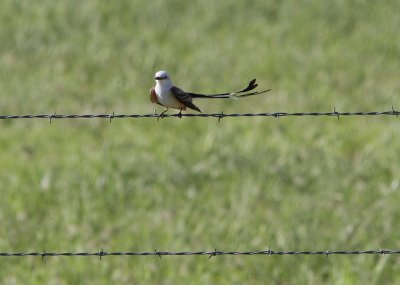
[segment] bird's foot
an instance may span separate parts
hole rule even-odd
[[[165,110],[158,115],[158,120],[159,118],[163,118],[166,116],[163,114],[169,110],[167,109]]]
[[[182,117],[182,108],[179,113],[177,115],[181,120]]]

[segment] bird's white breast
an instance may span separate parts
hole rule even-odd
[[[172,84],[156,84],[155,90],[158,101],[163,105],[168,108],[175,108],[179,109],[183,106],[182,105],[176,98],[172,93],[170,90],[172,86]]]

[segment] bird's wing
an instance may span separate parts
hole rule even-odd
[[[187,107],[197,111],[200,112],[202,111],[196,106],[192,103],[192,96],[181,89],[175,86],[173,86],[172,88],[171,86],[171,91],[178,101]]]
[[[183,105],[184,104],[192,102],[192,96],[181,89],[175,86],[171,87],[171,89],[172,94],[178,99],[179,103],[180,101]]]

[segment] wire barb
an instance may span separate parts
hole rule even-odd
[[[161,260],[162,255],[161,257],[161,253],[157,251],[157,249],[154,250],[154,251],[157,256],[158,254],[158,256]]]
[[[49,123],[51,124],[52,123],[52,119],[56,114],[56,112],[53,113],[55,114],[50,114],[49,117]]]
[[[115,113],[113,111],[112,115],[109,116],[109,122],[111,123],[113,118],[114,118]]]
[[[102,256],[105,256],[105,251],[104,253],[103,248],[102,247],[100,253],[99,251],[99,256],[100,262],[102,260]]]
[[[215,248],[214,251],[210,253],[209,258],[208,259],[212,258],[212,257],[217,255],[217,251]]]
[[[341,118],[339,116],[341,115],[336,111],[336,107],[334,105],[333,110],[334,114],[336,114],[338,120]]]
[[[224,117],[224,114],[222,110],[218,117],[218,122],[220,123],[222,118]]]
[[[399,115],[399,111],[396,110],[392,104],[392,112],[395,116],[396,115],[397,118]]]

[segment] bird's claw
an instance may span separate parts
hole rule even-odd
[[[182,117],[182,108],[179,113],[177,115],[181,120]]]
[[[168,110],[166,110],[162,112],[157,116],[159,117],[157,117],[159,121],[160,118],[164,118],[165,117],[164,113]]]

